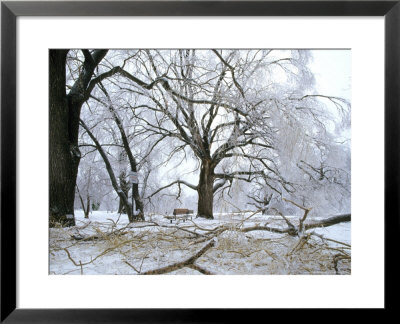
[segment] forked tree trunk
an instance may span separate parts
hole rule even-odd
[[[80,159],[80,155],[75,153],[74,145],[71,141],[69,123],[69,110],[65,88],[65,71],[67,50],[50,50],[49,65],[49,114],[50,118],[49,125],[49,145],[50,149],[49,156],[49,226],[52,227],[58,224],[65,226],[75,226],[74,211],[74,201],[76,180],[76,176]]]
[[[202,163],[200,173],[200,177],[197,192],[198,190],[198,217],[201,217],[209,219],[213,219],[213,199],[214,169],[212,165],[211,161],[205,160]]]

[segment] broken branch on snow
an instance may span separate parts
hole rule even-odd
[[[180,269],[184,267],[192,267],[190,268],[196,267],[196,270],[200,271],[200,267],[198,266],[193,266],[194,262],[199,258],[206,252],[211,248],[215,246],[215,240],[213,239],[209,242],[200,250],[197,253],[183,261],[175,263],[171,265],[161,268],[153,270],[151,270],[141,273],[141,275],[150,275],[163,274],[171,272]],[[201,268],[204,271],[208,271]],[[206,273],[204,274],[208,274],[210,273]]]

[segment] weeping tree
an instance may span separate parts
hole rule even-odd
[[[344,99],[317,94],[314,89],[314,78],[307,65],[311,54],[307,51],[255,50],[145,50],[136,52],[134,59],[127,61],[125,67],[113,80],[122,94],[136,98],[126,102],[151,138],[161,139],[170,138],[175,142],[175,148],[168,156],[168,160],[179,154],[194,157],[197,162],[198,184],[193,184],[180,178],[158,188],[148,198],[173,185],[184,186],[196,191],[198,195],[198,216],[213,219],[213,200],[216,192],[228,188],[237,181],[252,183],[255,179],[262,178],[273,193],[294,193],[296,188],[288,176],[291,167],[296,167],[298,157],[292,152],[306,147],[311,142],[328,134],[327,125],[336,123],[337,116],[346,117],[348,113],[348,104]],[[333,105],[339,113],[332,115],[326,107],[327,103]],[[164,142],[158,139],[154,145]]]
[[[319,206],[319,212],[323,213],[323,209],[333,210],[338,213],[350,211],[351,181],[351,170],[350,147],[334,141],[321,141],[319,140],[314,142],[311,148],[312,153],[308,154],[304,159],[298,159],[296,165],[300,176],[303,180],[298,186],[298,199],[303,199],[307,205]]]

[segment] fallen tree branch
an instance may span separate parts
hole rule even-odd
[[[205,275],[214,275],[214,273],[210,272],[210,271],[199,266],[195,264],[191,264],[186,267],[188,267],[197,271]]]
[[[141,271],[138,270],[131,264],[127,261],[125,260],[123,260],[123,262],[133,269],[133,270],[138,273]]]
[[[348,244],[343,242],[328,238],[327,238],[322,235],[318,234],[314,232],[312,233],[311,234],[320,238],[324,241],[328,241],[343,245],[347,247],[351,248],[351,245]]]
[[[283,215],[280,211],[275,208],[271,208],[271,210],[274,210],[276,212],[284,219],[288,226],[288,233],[293,236],[296,236],[298,233],[297,229],[295,227],[288,219],[288,218]]]
[[[146,225],[140,226],[132,226],[132,223],[129,223],[129,224],[125,226],[118,229],[114,229],[109,232],[103,232],[99,233],[102,235],[78,236],[71,234],[70,233],[70,237],[78,241],[91,241],[105,239],[110,236],[114,235],[118,235],[117,234],[121,236],[130,233],[130,231],[123,231],[125,230],[155,226],[160,226],[157,224],[153,224],[151,223]],[[116,224],[112,219],[108,219],[113,222],[113,228],[115,228]]]
[[[304,230],[321,227],[327,227],[335,225],[343,222],[347,222],[351,221],[351,214],[345,214],[343,215],[339,215],[333,216],[319,221],[311,222],[313,223],[304,224]],[[280,228],[271,227],[267,226],[262,226],[256,225],[258,226],[249,227],[241,229],[240,231],[244,232],[257,231],[255,230],[265,231],[269,231],[271,232],[284,234],[285,233],[289,233],[293,230],[292,229],[291,227],[287,227],[282,229]]]
[[[266,226],[263,226],[257,225],[255,226],[249,227],[241,229],[240,231],[243,232],[258,231],[256,230],[265,231],[269,231],[274,233],[278,233],[282,234],[289,233],[290,229],[291,228],[285,228],[283,229]]]
[[[304,224],[305,230],[311,229],[312,228],[327,227],[338,224],[339,223],[346,222],[350,222],[351,220],[351,214],[344,214],[342,215],[338,215],[334,216],[318,221],[317,221],[310,223]]]
[[[338,254],[334,255],[333,259],[333,263],[336,274],[337,275],[339,274],[338,263],[339,261],[347,259],[347,260],[352,259],[349,256],[341,254]]]
[[[312,234],[307,234],[309,235],[301,236],[300,239],[294,247],[290,252],[285,255],[288,256],[289,256],[295,252],[301,249],[306,244],[309,239],[311,235]]]
[[[205,235],[191,231],[183,227],[175,226],[165,225],[161,225],[153,221],[152,223],[156,226],[164,228],[173,229],[183,231],[189,233],[198,237],[199,236],[206,237]]]
[[[213,238],[211,241],[207,243],[204,247],[195,254],[187,259],[183,261],[175,263],[171,265],[161,268],[153,270],[151,270],[141,273],[141,275],[150,275],[163,274],[171,272],[182,268],[188,266],[192,266],[196,260],[202,256],[205,252],[214,246],[215,246],[215,241]],[[198,265],[197,268],[199,268]]]
[[[79,267],[93,263],[96,260],[106,254],[126,244],[133,242],[135,240],[129,240],[118,244],[110,248],[108,248],[102,252],[94,258],[91,258],[91,261],[90,261],[83,263],[80,262],[79,264],[73,259],[68,249],[67,248],[63,248],[71,262],[76,266]]]
[[[303,225],[307,217],[309,212],[310,212],[312,208],[307,208],[296,203],[288,199],[284,198],[281,198],[285,201],[290,203],[303,210],[304,210],[304,214],[302,218],[299,219],[299,222],[298,233],[303,233],[304,227]]]
[[[128,234],[130,232],[122,232],[121,229],[107,233],[101,233],[101,235],[82,236],[70,235],[71,238],[76,240],[79,241],[86,241],[103,240],[112,235],[118,234],[120,236]]]

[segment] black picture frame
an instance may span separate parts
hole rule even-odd
[[[10,323],[126,323],[160,322],[165,323],[234,322],[239,319],[238,314],[251,311],[251,319],[265,315],[265,309],[252,310],[234,309],[197,310],[193,309],[22,309],[16,308],[16,237],[16,194],[17,190],[16,177],[16,142],[17,136],[16,111],[16,39],[17,35],[16,20],[18,16],[385,16],[385,22],[385,195],[385,310],[396,308],[395,297],[391,297],[399,281],[393,259],[399,254],[392,255],[389,251],[395,245],[394,239],[399,237],[400,219],[399,171],[400,87],[400,0],[394,1],[146,1],[113,2],[109,1],[72,2],[46,1],[30,2],[24,1],[19,2],[6,1],[1,3],[1,322]]]

